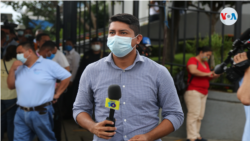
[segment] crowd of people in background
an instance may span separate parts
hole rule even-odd
[[[88,65],[106,57],[106,61],[112,63],[112,54],[108,54],[103,48],[103,42],[99,37],[92,38],[89,42],[91,47],[82,58],[75,48],[75,44],[72,39],[66,39],[64,43],[63,50],[60,50],[58,45],[51,39],[50,35],[39,29],[35,31],[30,28],[26,28],[22,26],[15,27],[8,25],[1,25],[1,113],[1,139],[3,139],[6,130],[9,141],[16,140],[32,140],[36,134],[40,140],[53,140],[61,141],[61,137],[62,119],[71,119],[73,114],[72,107],[77,113],[80,108],[83,100],[79,98],[75,103],[75,108],[73,105],[80,88],[79,83],[89,77],[87,74],[99,67],[96,63],[93,70],[85,70]],[[209,81],[220,76],[211,71],[208,62],[212,54],[211,48],[207,47],[199,48],[197,56],[191,57],[187,63],[188,81],[188,86],[184,95],[185,102],[187,107],[187,141],[207,141],[200,134],[201,121],[204,116],[209,85]],[[151,66],[150,70],[157,68],[166,74],[165,79],[157,78],[162,81],[157,83],[161,89],[161,96],[165,96],[166,89],[164,84],[168,83],[172,85],[172,81],[166,81],[167,79],[172,80],[166,69],[147,58],[151,55],[151,43],[150,38],[144,37],[135,30],[127,26],[124,17],[131,18],[135,22],[139,22],[131,15],[118,15],[119,16],[113,18],[113,27],[119,27],[123,26],[134,32],[128,37],[124,37],[109,35],[108,45],[116,60],[118,60],[127,55],[131,52],[137,62],[144,62],[144,58]],[[114,49],[112,42],[115,38],[119,41],[129,38],[130,42],[126,46],[132,51],[128,52],[119,52],[123,49],[117,50]],[[153,2],[150,7],[150,21],[159,20],[159,8],[153,6],[159,3]],[[85,104],[89,104],[87,109],[80,109],[86,111],[92,108],[92,118],[95,122],[95,109],[100,111],[100,106],[98,107],[91,101],[85,100]],[[183,117],[181,107],[177,98],[176,91],[172,86],[172,92],[171,94],[179,107],[175,107],[179,112],[182,119]],[[239,83],[247,88],[247,82],[245,78]],[[131,45],[131,40],[139,37],[132,49]],[[170,107],[166,101],[157,101],[165,105],[165,109]],[[134,85],[143,80],[132,78]],[[129,64],[125,67],[119,67],[124,73]],[[110,69],[111,67],[102,63],[103,68]],[[142,70],[146,70],[142,67],[145,67],[135,63]],[[142,74],[138,68],[134,73]],[[82,120],[82,126],[89,121]],[[121,72],[116,69],[112,68],[117,74]],[[249,130],[249,126],[245,126],[245,132]],[[82,114],[82,119],[89,117]],[[249,107],[245,107],[248,115]],[[246,135],[243,135],[245,139],[250,138]],[[133,65],[133,60],[127,59]],[[241,87],[240,91],[246,92],[249,88],[243,91]],[[81,96],[87,95],[82,91]],[[246,54],[241,55],[247,59]],[[17,95],[17,91],[23,95]],[[28,115],[23,111],[29,111]],[[144,82],[150,82],[145,80],[149,78],[145,78]],[[37,111],[35,114],[30,111]],[[112,76],[111,72],[107,71],[110,75]],[[150,72],[145,71],[145,75]],[[90,99],[94,97],[88,95]],[[75,119],[79,116],[75,114]],[[106,76],[102,74],[104,79]],[[86,87],[89,88],[86,82]],[[32,89],[29,84],[32,84]],[[248,68],[248,75],[250,74]]]
[[[76,96],[77,91],[77,87],[80,76],[84,69],[87,65],[98,60],[103,57],[108,55],[102,51],[102,44],[100,38],[93,38],[91,41],[91,47],[89,51],[85,53],[84,58],[83,56],[82,60],[80,54],[76,50],[73,43],[72,39],[67,39],[63,48],[63,50],[59,50],[59,48],[55,42],[51,41],[50,35],[46,33],[40,29],[34,31],[30,28],[26,28],[20,25],[16,28],[12,26],[8,25],[1,25],[1,73],[2,71],[1,80],[3,82],[7,82],[8,74],[13,64],[17,59],[17,47],[21,46],[28,46],[30,45],[34,47],[35,55],[38,57],[42,57],[53,61],[72,74],[69,84],[67,88],[60,97],[53,105],[55,111],[53,121],[54,119],[54,126],[53,130],[57,141],[61,141],[61,123],[63,118],[66,119],[72,118],[72,109],[74,100]],[[6,111],[1,119],[1,134],[2,140],[6,131],[7,131],[7,136],[10,141],[14,140],[14,119],[17,108],[18,110],[18,105],[14,105],[17,103],[17,94],[15,89],[11,90],[6,83],[1,83],[1,111]],[[60,81],[57,80],[55,91],[60,87]]]
[[[75,48],[74,44],[72,39],[67,39],[63,48],[63,50],[59,50],[59,48],[56,43],[52,41],[50,35],[39,29],[35,31],[30,28],[26,28],[22,25],[20,25],[16,28],[8,25],[1,25],[1,73],[2,71],[1,80],[3,82],[7,82],[8,74],[13,64],[17,59],[17,48],[21,45],[29,46],[25,43],[30,43],[30,45],[34,47],[35,55],[38,57],[42,56],[42,57],[53,61],[60,65],[64,69],[71,73],[71,78],[68,87],[53,106],[54,110],[54,126],[53,130],[57,141],[61,141],[61,131],[62,119],[72,119],[72,113],[73,103],[76,97],[81,76],[87,65],[88,65],[104,57],[108,56],[108,53],[103,51],[103,43],[101,39],[97,37],[90,39],[91,48],[86,52],[82,58]],[[1,134],[2,140],[6,131],[7,131],[7,136],[10,141],[14,140],[14,119],[17,108],[18,110],[18,105],[15,105],[17,102],[17,94],[15,89],[11,90],[6,83],[1,83],[1,111],[8,111],[1,117]],[[144,37],[140,44],[136,47],[140,54],[149,57],[150,53],[151,42],[148,37]],[[60,81],[57,81],[55,91],[60,87]],[[95,116],[93,113],[92,117],[94,120]],[[10,106],[12,110],[7,110]]]

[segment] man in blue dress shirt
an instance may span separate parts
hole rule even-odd
[[[68,85],[71,77],[70,73],[55,62],[42,57],[37,57],[33,46],[29,43],[23,43],[18,45],[17,50],[17,61],[14,62],[9,72],[9,75],[7,81],[9,89],[16,89],[17,93],[17,105],[19,105],[15,116],[14,123],[15,128],[14,131],[14,141],[32,141],[36,134],[41,141],[56,141],[56,139],[53,130],[53,116],[54,110],[51,103],[55,103],[65,89]],[[56,79],[61,80],[61,84],[55,93]]]
[[[111,51],[108,57],[102,59],[87,66],[81,77],[78,92],[73,109],[73,115],[76,121],[81,127],[85,128],[94,134],[94,141],[104,141],[108,139],[111,141],[119,141],[128,140],[133,141],[137,140],[144,141],[161,141],[161,138],[178,129],[183,123],[184,117],[178,96],[171,76],[166,68],[147,58],[140,55],[136,49],[136,45],[139,44],[142,39],[142,35],[140,35],[140,27],[138,19],[132,15],[128,14],[119,14],[111,17],[110,21],[108,39],[107,44]],[[114,117],[116,120],[116,127],[105,127],[106,124],[112,124],[112,121],[105,120],[109,113],[109,109],[105,107],[105,98],[108,97],[108,87],[114,84],[120,85],[122,96],[120,100],[120,110],[116,111]],[[158,125],[159,118],[158,116],[159,108],[162,108],[163,121]],[[91,117],[93,104],[95,105],[95,113],[96,121],[93,121]],[[116,131],[114,132],[104,132],[106,131]],[[109,137],[113,135],[115,137]]]
[[[246,106],[244,106],[246,117],[246,121],[243,135],[242,140],[243,141],[250,141],[250,66],[245,72],[244,77],[240,82],[240,87],[237,93],[237,96],[240,101]],[[241,53],[235,56],[234,59],[235,63],[238,63],[247,60],[247,54],[244,52],[245,53]]]

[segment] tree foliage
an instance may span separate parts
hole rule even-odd
[[[13,9],[14,10],[21,13],[23,7],[26,7],[26,9],[25,13],[22,13],[22,18],[21,16],[19,20],[18,18],[18,22],[24,24],[26,27],[27,25],[27,20],[30,20],[27,15],[30,12],[34,13],[31,15],[36,16],[37,16],[38,20],[37,18],[38,21],[39,17],[44,17],[46,21],[50,22],[51,23],[55,24],[56,20],[55,15],[56,17],[56,6],[58,5],[58,1],[1,1],[7,5],[11,6]]]

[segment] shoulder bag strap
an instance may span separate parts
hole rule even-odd
[[[7,73],[8,74],[9,74],[6,66],[5,60],[3,58],[3,64],[4,62],[5,69]]]
[[[194,76],[192,74],[189,82],[188,85],[190,84]],[[198,60],[197,62],[197,70],[198,68]]]

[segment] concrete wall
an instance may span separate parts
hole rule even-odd
[[[197,21],[197,13],[190,13],[188,14],[187,15],[187,19],[186,34],[186,38],[192,38],[196,37]],[[209,33],[209,19],[207,15],[203,13],[200,13],[199,20],[199,32],[201,37],[204,37],[208,35]],[[246,29],[250,28],[250,11],[249,12],[248,14],[242,14],[242,19],[241,30],[242,34]],[[184,30],[184,15],[182,15],[180,19],[179,30],[179,38],[181,38],[181,40],[184,36],[183,32]],[[226,26],[225,24],[224,32],[225,36],[227,34],[234,34],[234,25],[230,26]],[[222,22],[219,20],[218,20],[215,26],[215,33],[221,34],[222,32]],[[250,6],[249,9],[250,10]]]
[[[197,14],[195,13],[189,13],[188,15],[187,13],[186,38],[195,38],[196,36],[196,31],[197,23],[196,25],[197,19]],[[208,36],[209,32],[209,19],[205,14],[201,13],[200,12],[199,27],[199,34],[201,37],[205,37]],[[158,39],[159,37],[159,21],[155,21],[155,22],[150,23],[150,37],[153,39]],[[243,14],[242,17],[242,24],[241,31],[242,33],[249,28],[250,28],[250,11],[249,14]],[[180,19],[179,28],[179,37],[181,40],[184,36],[184,15],[182,15]],[[234,26],[226,26],[225,24],[224,33],[225,35],[230,34],[234,34]],[[215,33],[221,34],[222,28],[222,24],[220,20],[216,23],[215,28]],[[143,25],[145,26],[141,26],[141,32],[143,36],[147,36],[148,30],[147,25]],[[161,38],[163,38],[163,30],[160,26],[161,34]]]
[[[149,1],[147,0],[143,1],[140,1],[139,4],[139,19],[142,18],[147,17],[148,15],[148,5]],[[124,4],[124,13],[133,14],[133,1],[125,1]],[[114,14],[117,14],[122,13],[122,2],[116,2],[114,6]],[[112,13],[112,9],[111,2],[108,2],[109,6],[109,11],[110,15]]]
[[[229,93],[214,91],[209,91],[208,98],[206,105],[206,109],[204,118],[202,122],[201,129],[201,136],[205,138],[223,140],[230,140],[239,141],[241,140],[244,128],[245,120],[245,114],[243,105],[240,102],[237,98],[236,94],[234,93]],[[175,132],[169,135],[169,136],[186,138],[186,116],[187,110],[185,104],[183,104],[183,110],[185,114],[185,121],[181,127]]]

